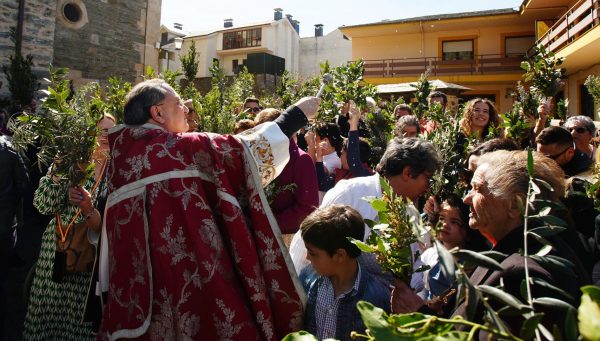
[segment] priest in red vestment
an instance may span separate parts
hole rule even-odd
[[[279,340],[288,333],[301,329],[305,297],[281,238],[281,234],[262,189],[280,173],[288,159],[289,137],[307,123],[307,118],[317,112],[319,99],[305,98],[289,108],[278,120],[258,126],[237,136],[202,133],[187,133],[186,108],[176,92],[162,80],[154,79],[136,85],[127,96],[125,108],[125,125],[117,127],[110,132],[111,158],[108,173],[109,194],[105,210],[98,291],[108,291],[99,339],[137,338],[142,340]]]

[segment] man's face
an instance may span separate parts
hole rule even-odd
[[[444,109],[445,109],[444,98],[442,97],[432,97],[430,100],[430,107],[437,103],[438,104]]]
[[[432,174],[428,172],[423,172],[413,178],[410,174],[410,166],[406,166],[401,174],[388,177],[390,185],[396,194],[405,198],[409,198],[414,202],[429,189],[429,184]]]
[[[306,258],[311,264],[314,269],[319,275],[326,276],[330,276],[334,274],[336,269],[338,265],[334,259],[336,255],[332,257],[324,250],[317,247],[310,243],[306,242],[305,245],[307,250],[307,254]]]
[[[188,132],[189,126],[186,117],[188,110],[181,99],[175,92],[167,91],[164,99],[159,103],[155,105],[158,109],[159,116],[164,121],[158,123],[169,132]]]
[[[402,136],[405,137],[417,137],[418,135],[418,128],[415,126],[405,126],[402,130]]]
[[[556,161],[559,166],[563,167],[569,163],[573,157],[575,151],[573,146],[564,147],[557,144],[551,144],[543,145],[537,142],[537,152],[538,152]]]
[[[252,102],[247,102],[244,106],[244,111],[246,111],[247,110],[256,114],[262,110],[262,109],[259,104],[260,103]]]
[[[497,241],[499,236],[503,236],[502,229],[506,228],[506,223],[508,219],[508,208],[507,201],[494,197],[489,189],[485,174],[488,169],[487,163],[478,167],[471,182],[472,188],[464,198],[463,200],[465,204],[470,206],[469,225],[472,229],[477,229],[487,238],[494,243]]]

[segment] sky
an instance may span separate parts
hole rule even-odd
[[[494,9],[519,7],[523,0],[348,0],[341,1],[321,0],[269,0],[265,1],[227,0],[162,0],[161,24],[182,23],[184,32],[193,33],[219,29],[223,27],[223,20],[229,18],[233,19],[234,26],[271,20],[273,19],[274,8],[282,8],[284,14],[292,14],[293,18],[300,21],[300,37],[314,36],[314,24],[324,24],[324,35],[343,25],[355,25],[376,22],[386,19],[393,20],[428,15],[476,11]]]

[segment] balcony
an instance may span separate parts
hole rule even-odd
[[[567,46],[575,41],[585,33],[594,28],[600,24],[600,0],[580,0],[570,9],[542,36],[538,40],[538,45],[541,44],[549,50],[555,53]]]
[[[364,77],[398,77],[420,75],[430,68],[432,76],[475,75],[501,74],[512,73],[521,73],[524,71],[519,67],[524,56],[506,56],[499,54],[490,54],[486,55],[478,55],[472,60],[442,60],[438,57],[394,59],[368,60],[364,60]]]

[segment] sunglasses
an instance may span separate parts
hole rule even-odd
[[[254,107],[253,108],[249,108],[245,109],[246,112],[250,112],[257,113],[264,109],[261,107]]]
[[[588,131],[588,130],[582,127],[570,127],[569,126],[568,131],[572,133],[574,131],[579,134],[582,134]]]
[[[567,151],[572,148],[574,149],[576,148],[575,145],[565,148],[564,150],[557,154],[553,155],[545,155],[548,157],[554,160],[555,160]]]

